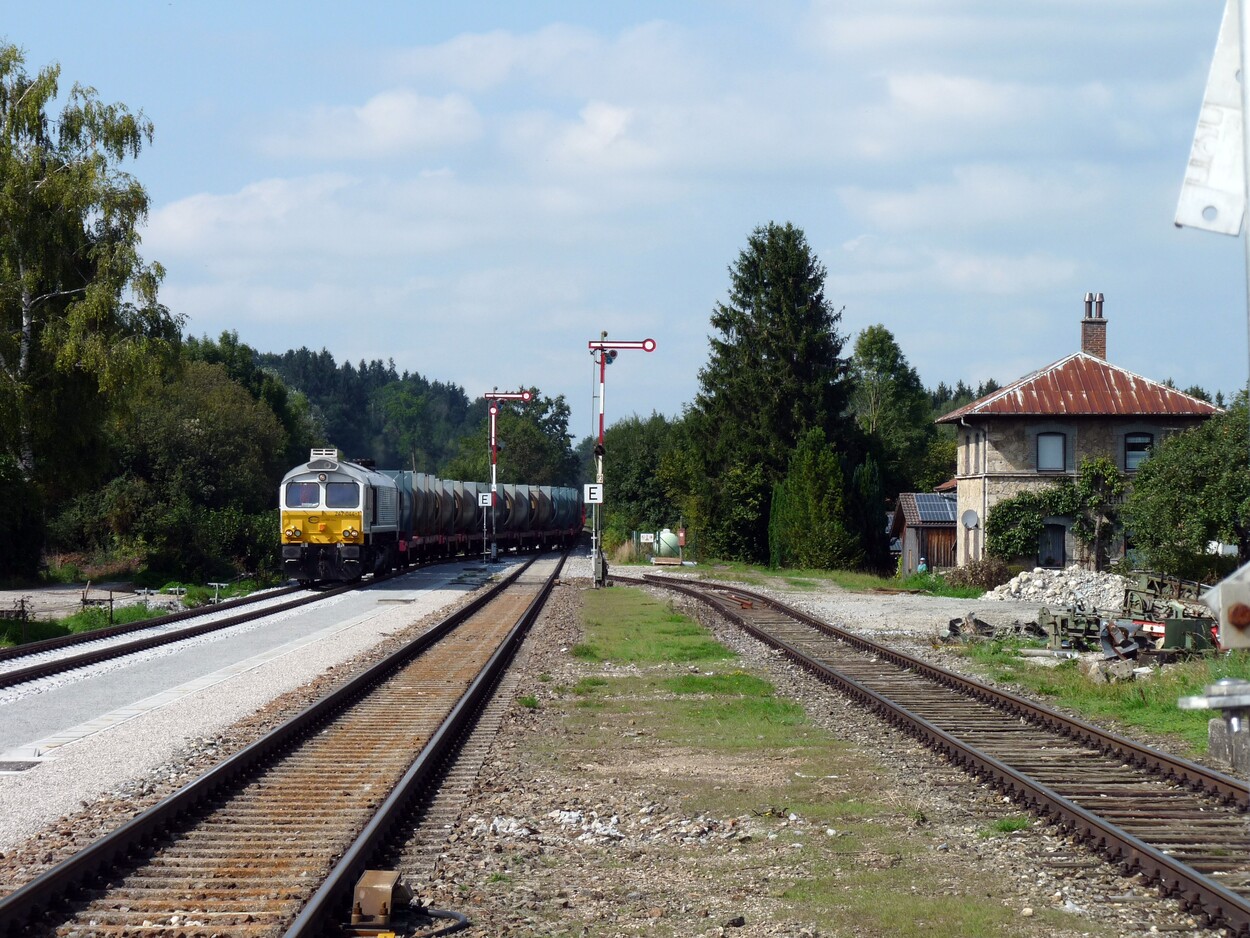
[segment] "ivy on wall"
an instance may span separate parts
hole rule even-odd
[[[1111,460],[1105,457],[1094,457],[1082,461],[1075,481],[1067,479],[1060,480],[1044,488],[1026,491],[997,503],[986,520],[986,547],[990,554],[1006,559],[1036,554],[1046,517],[1068,517],[1073,519],[1071,530],[1074,536],[1092,550],[1096,568],[1101,569],[1113,537],[1120,531],[1119,505],[1126,488],[1126,477]]]
[[[996,503],[986,519],[986,547],[990,554],[1006,559],[1036,554],[1046,517],[1071,515],[1076,511],[1077,501],[1075,485],[1069,480],[1062,480],[1042,489],[1025,491]]]

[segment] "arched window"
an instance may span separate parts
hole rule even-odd
[[[1153,443],[1153,434],[1145,433],[1132,433],[1125,436],[1125,447],[1124,466],[1126,471],[1135,471],[1148,456]]]
[[[1037,471],[1063,471],[1067,468],[1066,457],[1066,435],[1058,432],[1047,432],[1037,434]]]

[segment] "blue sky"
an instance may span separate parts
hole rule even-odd
[[[708,318],[752,229],[773,220],[799,225],[828,270],[827,290],[848,341],[875,322],[889,327],[926,384],[1012,380],[1077,350],[1084,292],[1105,292],[1109,360],[1151,378],[1232,391],[1247,379],[1246,277],[1239,239],[1174,228],[1172,221],[1223,6],[1222,0],[871,0],[693,0],[685,3],[497,2],[253,3],[89,2],[8,3],[0,35],[26,49],[28,71],[60,62],[64,90],[77,80],[153,119],[156,139],[130,167],[154,199],[143,254],[168,269],[161,297],[196,336],[231,329],[261,351],[327,347],[341,360],[393,359],[397,368],[464,385],[470,395],[529,384],[569,399],[577,437],[592,431],[590,338],[657,339],[656,353],[623,353],[608,377],[607,418],[675,412],[692,399],[707,355]]]

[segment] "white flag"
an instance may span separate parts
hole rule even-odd
[[[1234,236],[1239,235],[1245,210],[1245,176],[1242,103],[1238,73],[1240,66],[1240,26],[1237,0],[1227,0],[1175,218],[1176,224]]]

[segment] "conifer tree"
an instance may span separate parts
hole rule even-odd
[[[834,445],[846,442],[849,426],[844,416],[850,393],[847,361],[842,355],[844,338],[837,330],[842,311],[834,309],[824,294],[825,269],[812,252],[802,231],[792,225],[771,223],[754,231],[730,272],[731,281],[727,302],[718,302],[712,315],[711,357],[700,373],[700,390],[693,408],[695,435],[710,484],[709,553],[757,561],[767,560],[769,508],[773,486],[784,477],[791,452],[808,429],[819,428]]]

